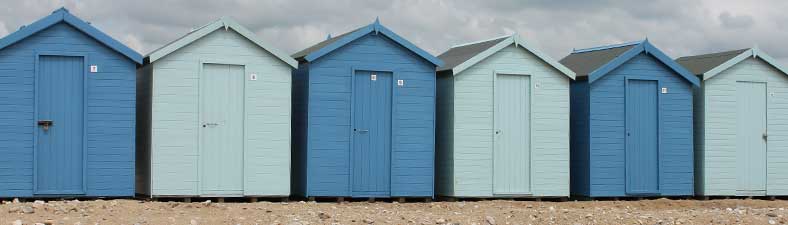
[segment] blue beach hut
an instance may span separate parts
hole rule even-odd
[[[632,43],[577,50],[559,61],[577,73],[577,80],[570,82],[570,136],[571,194],[577,196],[600,197],[653,196],[680,196],[693,195],[693,88],[699,86],[699,79],[675,62],[646,40]]]
[[[0,125],[0,197],[134,196],[135,102],[135,69],[142,61],[141,55],[105,34],[61,8],[50,15],[0,39]]]
[[[435,105],[436,67],[442,65],[441,61],[388,29],[377,21],[373,23],[324,41],[292,55],[299,61],[299,67],[293,74],[293,150],[294,194],[309,197],[432,197],[434,188]]]

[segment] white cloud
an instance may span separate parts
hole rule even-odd
[[[1,20],[0,22],[0,36],[4,36],[8,34],[9,34],[9,32],[5,24]]]

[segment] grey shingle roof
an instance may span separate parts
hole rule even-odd
[[[339,40],[345,36],[355,32],[356,31],[365,27],[362,27],[340,35],[326,40],[318,43],[314,45],[295,53],[290,56],[296,59],[300,59],[312,53],[321,49],[326,46]]]
[[[558,61],[575,72],[577,77],[587,76],[592,72],[611,61],[622,54],[631,49],[639,43],[633,43],[628,45],[618,46],[606,48],[603,47],[598,50],[578,50]]]
[[[714,53],[691,56],[687,56],[676,59],[676,62],[683,66],[692,73],[696,75],[701,75],[721,65],[739,55],[750,49],[740,49],[736,50]]]
[[[453,47],[437,57],[444,62],[444,66],[437,68],[438,71],[450,70],[477,55],[494,46],[504,40],[510,37],[508,36],[494,39],[471,44],[462,45]]]

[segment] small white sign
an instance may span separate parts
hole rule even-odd
[[[661,93],[664,94],[668,93],[668,89],[666,87],[662,87],[664,88],[661,88]]]
[[[256,81],[257,79],[257,74],[250,74],[249,80],[250,79],[252,81]]]
[[[397,83],[397,85],[401,87],[404,86],[404,80],[398,80]]]
[[[377,78],[376,74],[371,74],[371,75],[370,79],[374,81],[378,79]]]
[[[98,66],[96,65],[91,65],[90,68],[90,72],[93,73],[97,73],[98,71]]]

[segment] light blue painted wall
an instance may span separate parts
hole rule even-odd
[[[302,108],[304,103],[296,103],[296,108],[306,111],[296,112],[297,115],[306,114],[307,126],[299,129],[295,135],[307,139],[307,146],[295,150],[298,159],[307,163],[299,166],[306,166],[305,177],[297,178],[305,187],[306,196],[350,196],[350,169],[349,158],[351,142],[350,138],[351,102],[351,72],[354,68],[368,70],[394,70],[394,80],[404,79],[404,86],[393,89],[394,101],[392,121],[391,196],[433,196],[435,147],[434,133],[435,87],[436,83],[435,66],[412,52],[384,36],[371,33],[307,64],[308,75],[306,79],[298,82],[308,82],[308,87],[297,91],[308,93],[306,108]],[[304,88],[301,84],[295,85]]]
[[[440,149],[439,157],[443,160],[451,160],[451,163],[442,162],[439,178],[440,182],[453,182],[447,187],[439,187],[440,195],[467,197],[493,197],[493,90],[494,72],[526,74],[531,76],[532,99],[531,116],[532,134],[531,164],[532,196],[569,196],[569,78],[525,49],[511,45],[494,54],[468,69],[453,76],[453,93],[447,93],[439,88],[440,100],[452,101],[453,111],[439,111],[438,124],[451,124],[446,126],[439,126],[441,133],[436,139],[441,140],[453,140],[452,144]],[[438,106],[448,104],[439,101]]]
[[[769,136],[767,143],[767,195],[788,195],[788,174],[783,171],[788,171],[788,120],[782,119],[783,115],[788,115],[788,77],[758,58],[749,58],[703,82],[703,91],[696,96],[702,99],[703,105],[696,106],[696,112],[701,112],[696,134],[699,139],[696,149],[700,157],[696,159],[696,164],[699,165],[698,180],[701,184],[697,193],[703,195],[752,195],[743,193],[737,193],[736,188],[737,184],[736,141],[737,126],[736,121],[736,81],[754,81],[767,82],[767,127]]]
[[[244,159],[238,162],[243,164],[243,196],[286,196],[290,194],[290,153],[291,67],[233,30],[219,29],[151,64],[152,85],[150,145],[143,148],[151,153],[150,172],[150,194],[155,196],[182,195],[201,195],[199,172],[199,131],[201,123],[199,119],[199,82],[201,62],[244,65],[245,73],[244,114],[245,118]],[[251,81],[248,76],[253,73],[258,74],[257,81]]]
[[[625,78],[644,77],[650,79],[659,79],[661,87],[668,87],[668,93],[659,95],[660,124],[659,137],[659,196],[693,195],[693,137],[692,88],[691,83],[647,53],[641,53],[598,80],[590,84],[589,133],[589,177],[589,195],[593,197],[603,197],[626,196],[625,185],[625,103]]]
[[[99,65],[99,73],[87,73],[87,92],[86,131],[87,139],[86,196],[134,196],[135,86],[135,63],[124,56],[107,47],[69,25],[61,22],[0,51],[0,110],[0,157],[0,193],[0,197],[33,197],[33,130],[37,129],[34,114],[35,57],[37,52],[80,54],[87,55],[86,65]]]

